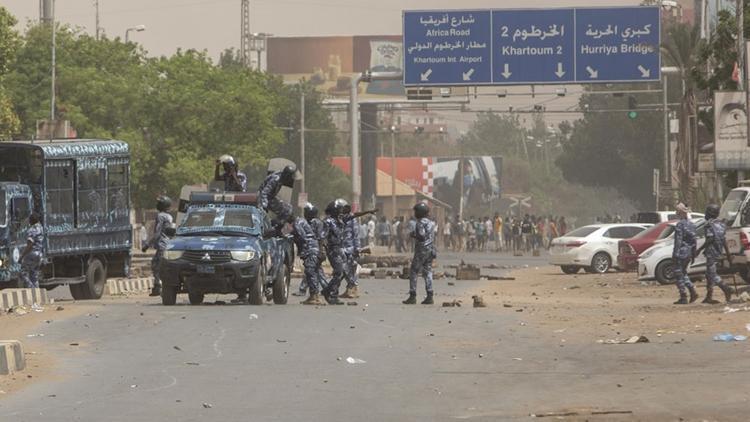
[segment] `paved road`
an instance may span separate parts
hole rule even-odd
[[[749,406],[735,401],[703,403],[693,400],[682,403],[686,383],[703,379],[711,385],[746,385],[746,371],[736,371],[728,361],[720,372],[701,370],[701,351],[669,344],[608,347],[586,343],[566,345],[527,325],[517,308],[486,309],[403,306],[404,280],[363,280],[361,290],[365,293],[356,306],[310,308],[295,304],[286,306],[161,306],[152,298],[122,298],[103,301],[100,311],[42,327],[44,338],[26,339],[31,348],[44,348],[56,355],[55,376],[0,399],[0,421],[144,421],[167,420],[194,421],[217,420],[297,421],[306,420],[347,421],[424,421],[461,419],[484,420],[529,419],[529,414],[568,409],[633,410],[640,420],[675,419],[684,408],[696,415],[715,415],[718,408],[730,419],[739,420]],[[468,299],[468,292],[481,287],[481,282],[457,282],[452,287],[440,280],[438,300]],[[541,265],[543,257],[508,260],[509,265]],[[475,255],[471,261],[504,263],[495,257]],[[348,356],[366,361],[358,364],[347,363]]]

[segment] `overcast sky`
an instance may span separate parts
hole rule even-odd
[[[131,34],[131,39],[140,43],[153,55],[169,55],[179,48],[206,49],[215,59],[224,48],[239,46],[241,0],[100,0],[100,24],[108,35],[124,37],[126,28],[141,24],[146,25],[147,31]],[[251,31],[270,33],[279,36],[347,35],[389,35],[401,33],[401,12],[405,9],[449,9],[458,7],[454,0],[251,0]],[[641,0],[462,0],[461,8],[536,8],[580,6],[638,5]],[[56,5],[57,20],[79,26],[93,35],[95,26],[94,0],[57,0]],[[39,16],[39,0],[2,0],[2,4],[19,19],[21,29],[28,20],[37,20]]]

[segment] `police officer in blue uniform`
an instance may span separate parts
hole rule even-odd
[[[697,240],[696,239],[696,227],[688,218],[690,210],[686,205],[679,203],[676,208],[679,221],[675,227],[673,253],[672,257],[674,264],[674,271],[676,282],[680,297],[674,304],[686,304],[695,302],[699,297],[688,275],[688,268],[696,253]],[[689,300],[688,293],[690,294]]]
[[[339,305],[343,304],[338,297],[340,284],[346,273],[346,259],[343,246],[344,238],[344,228],[340,216],[344,204],[339,199],[328,204],[325,210],[326,216],[324,221],[323,236],[326,242],[327,256],[332,268],[332,274],[331,279],[327,286],[321,291],[328,304]]]
[[[345,293],[340,296],[343,298],[358,298],[358,281],[357,270],[358,264],[357,260],[359,256],[360,244],[359,234],[360,226],[358,220],[352,213],[352,206],[346,201],[341,199],[343,204],[342,209],[342,220],[344,227],[344,251],[346,258],[346,262],[347,270],[345,274],[347,285]]]
[[[325,253],[324,224],[322,220],[318,218],[318,209],[312,204],[308,202],[305,206],[303,211],[305,218],[315,234],[319,245],[319,250],[317,274],[318,291],[326,287],[328,283],[323,270],[322,265],[326,258]],[[298,292],[292,294],[295,296],[305,296],[307,293],[307,289],[308,283],[307,278],[303,276],[299,288]]]
[[[44,250],[44,233],[43,228],[40,222],[40,216],[36,213],[32,213],[29,219],[30,226],[27,232],[27,245],[20,257],[21,266],[22,270],[20,274],[21,280],[26,288],[38,288],[41,275],[41,265],[43,260]]]
[[[432,264],[436,256],[435,233],[436,223],[429,218],[430,207],[425,203],[421,202],[413,206],[415,220],[415,228],[411,235],[414,240],[414,255],[411,263],[410,272],[410,276],[409,297],[401,303],[408,304],[416,304],[417,277],[421,274],[425,280],[426,298],[420,303],[426,305],[434,304],[433,295],[433,277]]]
[[[728,249],[726,246],[726,228],[723,222],[718,218],[720,210],[719,206],[715,204],[709,204],[705,211],[706,224],[705,235],[705,241],[695,254],[698,256],[702,250],[706,259],[706,269],[707,291],[705,299],[701,302],[708,304],[716,304],[721,303],[713,298],[713,290],[714,286],[718,286],[724,294],[726,302],[730,302],[732,294],[730,287],[724,284],[717,272],[717,265],[723,255]],[[728,253],[727,256],[731,264],[731,257]]]
[[[247,177],[244,172],[239,171],[238,162],[230,155],[223,155],[216,161],[215,172],[215,181],[224,181],[225,185],[224,191],[228,192],[246,192],[247,186]],[[223,166],[224,173],[220,173],[220,167]]]
[[[155,220],[154,231],[151,237],[141,250],[145,253],[150,248],[154,248],[156,252],[151,262],[151,267],[154,280],[154,284],[150,296],[159,296],[161,293],[161,282],[159,273],[161,260],[169,239],[168,230],[173,227],[173,218],[169,213],[172,203],[171,199],[166,196],[158,196],[156,206],[158,213]]]
[[[308,299],[302,302],[302,304],[309,305],[323,305],[318,292],[319,286],[318,277],[320,265],[319,261],[320,247],[319,248],[318,234],[309,222],[308,217],[308,209],[315,209],[309,202],[305,208],[305,218],[299,217],[294,220],[292,233],[299,255],[303,262],[304,272],[304,281],[311,292]]]
[[[293,210],[291,205],[277,198],[277,196],[282,186],[293,188],[297,169],[295,165],[287,165],[284,169],[269,174],[260,185],[258,195],[258,203],[261,208],[267,212],[272,211],[276,216],[276,225],[280,226],[289,220],[292,214]]]

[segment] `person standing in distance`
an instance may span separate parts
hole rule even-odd
[[[215,181],[224,181],[225,185],[224,191],[228,192],[246,192],[247,184],[247,176],[242,172],[239,169],[237,161],[230,155],[224,154],[215,162]],[[224,173],[220,173],[220,167],[223,166]]]
[[[675,209],[680,220],[675,227],[673,253],[674,271],[676,282],[680,297],[674,304],[682,305],[695,302],[699,297],[688,275],[688,268],[693,258],[696,254],[696,227],[688,218],[690,210],[685,204],[679,203]],[[691,296],[688,301],[688,291]]]
[[[414,253],[410,269],[410,274],[409,297],[401,303],[408,304],[416,304],[417,277],[421,274],[425,280],[426,298],[420,303],[424,305],[430,305],[434,303],[433,294],[433,276],[432,265],[433,261],[436,257],[435,240],[435,223],[429,218],[430,208],[426,203],[420,202],[413,207],[416,221],[415,228],[411,235],[414,239]]]
[[[702,250],[706,258],[706,278],[707,282],[706,291],[706,297],[702,302],[708,304],[716,304],[721,303],[713,298],[713,290],[714,286],[718,286],[724,294],[727,303],[731,301],[732,292],[729,286],[725,285],[717,272],[717,265],[721,258],[722,254],[728,251],[725,234],[726,228],[723,222],[718,219],[720,209],[718,205],[714,204],[709,204],[705,211],[706,224],[705,235],[705,242],[698,250],[694,256],[698,256]],[[727,254],[727,256],[731,263],[731,255]]]
[[[43,260],[44,250],[43,241],[44,243],[44,233],[43,228],[40,222],[40,216],[36,213],[32,213],[29,218],[29,227],[27,231],[27,244],[19,259],[22,270],[20,276],[21,280],[26,288],[38,288],[41,274],[41,265]]]
[[[172,202],[170,198],[162,195],[157,198],[156,206],[158,213],[156,217],[153,234],[146,244],[142,248],[142,252],[146,252],[150,247],[157,250],[151,262],[151,267],[154,280],[150,296],[157,296],[161,295],[160,265],[164,251],[166,248],[169,237],[165,231],[173,225],[173,217],[168,213],[171,207]]]

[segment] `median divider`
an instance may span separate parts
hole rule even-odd
[[[150,278],[135,278],[131,279],[111,279],[107,280],[107,293],[110,295],[115,295],[148,291],[153,288],[153,280]]]
[[[16,288],[12,289],[8,289],[0,290],[0,310],[5,311],[12,308],[21,306],[44,305],[52,303],[48,297],[46,289],[36,288]]]
[[[22,345],[18,340],[0,340],[0,375],[11,375],[26,368],[26,363]]]

